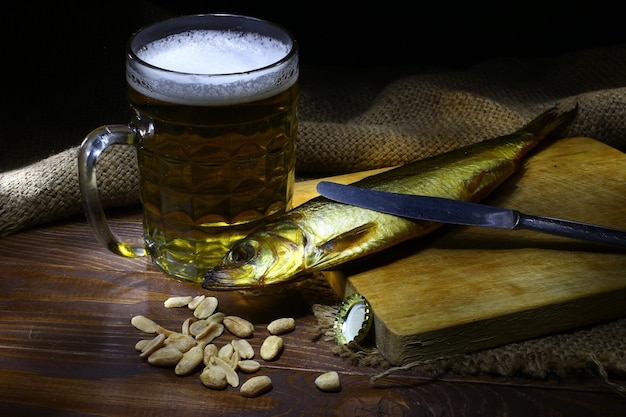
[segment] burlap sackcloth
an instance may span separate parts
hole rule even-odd
[[[561,135],[591,137],[621,150],[626,150],[626,44],[577,52],[561,56],[520,60],[509,58],[491,60],[467,69],[450,70],[422,67],[360,69],[350,68],[302,67],[301,74],[300,118],[297,159],[297,176],[308,177],[344,173],[401,164],[464,145],[511,132],[554,104],[570,106],[576,101],[580,107],[578,118]],[[500,375],[524,375],[538,377],[584,371],[604,375],[626,372],[626,320],[618,320],[611,323],[480,352],[410,365],[417,368],[439,372],[473,373],[482,372]],[[0,174],[0,237],[44,223],[77,215],[82,212],[77,175],[78,142],[74,147],[36,163]],[[134,150],[118,146],[106,151],[97,166],[103,204],[107,207],[124,206],[139,202]],[[357,362],[386,367],[384,359],[376,355],[375,349],[368,351],[349,347],[337,352]],[[315,304],[314,310],[320,321],[333,316],[335,306]]]

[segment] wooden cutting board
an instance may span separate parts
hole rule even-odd
[[[626,250],[522,230],[506,230],[448,225],[431,235],[401,244],[387,250],[325,273],[334,290],[344,298],[355,292],[362,294],[371,304],[374,316],[374,336],[377,347],[392,364],[399,365],[449,354],[470,352],[626,316]],[[626,155],[595,140],[578,137],[556,141],[538,150],[528,158],[518,172],[483,202],[532,214],[562,218],[626,229]],[[295,205],[316,195],[315,187],[317,180],[297,184]],[[340,183],[351,183],[378,170],[329,178]]]

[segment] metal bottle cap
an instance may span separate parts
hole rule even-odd
[[[335,340],[338,344],[343,345],[352,342],[359,342],[363,340],[369,331],[371,327],[373,319],[369,302],[361,295],[355,293],[348,297],[342,304],[334,322],[334,332]]]

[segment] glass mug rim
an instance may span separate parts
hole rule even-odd
[[[127,44],[126,59],[126,77],[129,85],[146,95],[165,102],[173,102],[179,104],[205,106],[240,104],[270,97],[289,88],[297,81],[299,69],[298,44],[292,34],[286,29],[272,22],[249,16],[230,14],[201,14],[181,16],[158,22],[140,29],[131,36]],[[152,64],[140,56],[140,51],[150,43],[183,33],[188,33],[195,31],[216,31],[235,34],[248,33],[271,39],[289,49],[279,51],[281,58],[269,64],[263,62],[256,68],[252,66],[244,71],[229,71],[206,73],[185,72]]]
[[[155,71],[199,77],[208,79],[213,78],[250,75],[272,69],[288,62],[297,57],[299,46],[297,40],[289,30],[278,24],[268,20],[245,15],[221,13],[209,13],[206,14],[183,15],[152,23],[143,27],[131,34],[126,44],[126,51],[127,59]],[[244,71],[217,73],[204,73],[186,72],[165,68],[149,63],[137,55],[137,50],[149,43],[167,36],[190,30],[192,22],[215,22],[222,19],[235,20],[263,25],[264,28],[273,28],[273,33],[282,35],[281,40],[288,42],[289,51],[280,59],[264,66]],[[192,30],[200,29],[215,30],[214,26],[202,28],[198,26]],[[147,37],[152,34],[156,35],[140,42],[143,36]],[[243,32],[245,28],[240,26],[236,28]],[[166,34],[158,32],[167,29]],[[250,32],[258,32],[251,29]]]

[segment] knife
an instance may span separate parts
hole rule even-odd
[[[561,219],[524,214],[516,210],[502,208],[471,202],[450,199],[446,198],[386,192],[323,181],[317,184],[317,190],[319,194],[331,200],[401,217],[461,225],[478,226],[507,229],[526,229],[571,238],[592,241],[613,246],[626,247],[626,230],[622,230]]]

